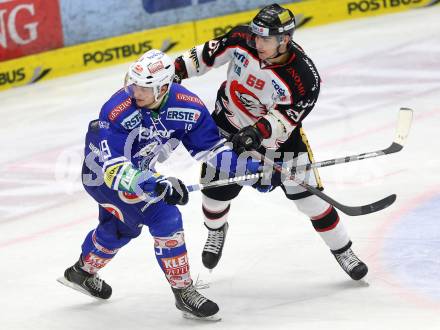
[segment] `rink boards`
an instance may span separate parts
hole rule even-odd
[[[162,50],[166,52],[177,52],[186,50],[197,44],[226,33],[234,26],[248,23],[259,10],[252,10],[235,14],[167,26],[96,41],[63,48],[3,62],[0,66],[0,91],[41,81],[108,66],[133,61],[146,51],[153,48]],[[295,13],[298,28],[311,27],[351,19],[360,19],[366,17],[394,13],[407,10],[437,5],[440,0],[362,0],[358,1],[338,0],[313,0],[284,5]]]

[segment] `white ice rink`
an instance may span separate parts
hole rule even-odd
[[[342,271],[309,222],[279,190],[263,196],[249,187],[233,203],[230,214],[230,228],[222,261],[211,275],[203,269],[200,255],[207,233],[203,225],[200,193],[191,193],[189,204],[182,208],[192,275],[210,283],[210,288],[202,292],[219,304],[223,320],[218,323],[204,323],[183,319],[175,307],[171,290],[155,260],[152,240],[147,230],[123,249],[100,274],[114,288],[110,301],[100,302],[60,285],[55,279],[78,258],[84,237],[97,223],[97,206],[80,185],[80,170],[83,144],[88,122],[96,117],[102,104],[121,86],[128,64],[36,84],[0,93],[0,215],[0,330],[23,329],[44,330],[53,329],[178,329],[182,328],[237,329],[440,329],[440,51],[440,6],[394,15],[341,23],[297,31],[295,38],[315,62],[323,80],[320,98],[314,110],[305,121],[304,125],[317,160],[321,160],[384,148],[392,141],[398,108],[405,106],[415,109],[415,119],[406,148],[397,154],[321,169],[321,174],[327,194],[348,205],[362,205],[395,192],[398,196],[396,203],[382,212],[362,217],[341,216],[352,238],[355,250],[371,269],[364,283],[354,282]],[[199,167],[180,147],[160,172],[183,178],[187,184],[197,183]],[[223,67],[203,77],[186,81],[185,85],[198,94],[212,108],[218,85],[226,77]]]

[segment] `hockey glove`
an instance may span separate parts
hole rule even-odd
[[[252,185],[252,187],[260,192],[265,193],[273,191],[275,188],[281,184],[281,175],[278,171],[274,171],[270,173],[272,175],[266,174],[262,176],[264,177],[260,177],[256,183]]]
[[[188,78],[188,76],[184,60],[183,60],[182,56],[180,56],[176,58],[174,63],[175,69],[175,74],[173,80],[174,84],[175,83],[181,84],[182,80]]]
[[[252,126],[246,126],[239,130],[236,134],[232,136],[231,140],[233,144],[233,148],[236,153],[240,155],[243,152],[247,150],[254,150],[259,148],[263,139],[268,139],[271,135],[271,127],[269,122],[265,118],[260,118],[256,124]]]
[[[188,203],[189,196],[188,195],[188,191],[185,185],[181,180],[174,177],[170,177],[166,178],[163,178],[157,181],[155,192],[158,196],[163,196],[164,202],[170,205],[184,205]]]
[[[248,174],[254,174],[260,172],[262,167],[260,162],[249,157],[240,157],[232,150],[228,149],[219,153],[209,160],[208,163],[214,168],[223,173],[228,173],[229,178],[240,176]]]
[[[233,144],[233,150],[239,155],[245,151],[248,150],[258,149],[261,143],[262,139],[262,135],[256,127],[252,126],[246,126],[234,135],[231,140]]]
[[[275,189],[275,187],[270,184],[263,184],[262,182],[263,178],[259,178],[257,182],[251,186],[253,187],[253,188],[262,193],[266,193],[271,191]]]

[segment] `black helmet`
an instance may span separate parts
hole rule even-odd
[[[250,28],[252,33],[257,35],[264,36],[276,36],[288,34],[288,35],[292,36],[295,28],[295,18],[293,13],[288,9],[284,8],[277,4],[273,4],[265,7],[260,10],[251,23]]]

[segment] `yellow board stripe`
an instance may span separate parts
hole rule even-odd
[[[147,50],[153,48],[162,49],[168,52],[180,52],[226,33],[234,26],[249,23],[259,10],[253,10],[195,21],[186,22],[128,34],[72,46],[1,62],[0,75],[0,91],[41,81],[117,64],[133,61]],[[429,6],[434,0],[395,1],[393,5],[385,5],[386,1],[377,1],[377,7],[370,6],[366,9],[359,5],[369,1],[356,2],[352,0],[310,0],[308,1],[290,3],[282,6],[293,11],[297,18],[297,24],[306,27],[316,26],[346,20],[399,12],[407,10]]]

